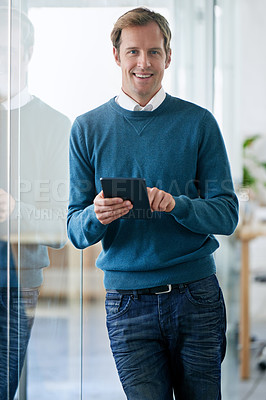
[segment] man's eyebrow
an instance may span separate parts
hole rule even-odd
[[[155,51],[153,50],[160,51],[163,49],[159,47],[154,47],[147,49],[150,51],[152,50]],[[135,47],[131,46],[133,47],[127,47],[126,50],[134,50],[139,49],[139,47]]]

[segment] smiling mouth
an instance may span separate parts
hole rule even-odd
[[[153,74],[142,74],[134,73],[132,74],[138,78],[144,79],[149,78],[153,76]]]

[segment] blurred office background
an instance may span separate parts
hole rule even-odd
[[[216,253],[218,274],[227,305],[228,317],[228,351],[223,366],[223,396],[224,400],[266,399],[266,355],[261,354],[266,344],[266,263],[265,259],[266,213],[266,52],[265,48],[266,26],[266,0],[148,0],[144,2],[129,0],[19,0],[9,1],[1,0],[0,5],[9,8],[6,26],[7,63],[9,70],[6,81],[8,97],[7,110],[12,107],[12,75],[16,74],[19,81],[24,58],[18,55],[17,70],[12,63],[13,40],[12,29],[13,13],[11,7],[27,14],[34,27],[34,43],[32,56],[27,65],[28,94],[39,99],[71,124],[76,116],[96,107],[117,94],[121,86],[120,71],[113,59],[110,33],[117,18],[131,8],[144,5],[161,13],[168,19],[173,33],[172,48],[172,64],[165,74],[164,87],[170,94],[197,103],[213,112],[221,128],[229,155],[233,176],[241,207],[241,216],[238,231],[230,238],[219,238],[222,246]],[[40,165],[41,153],[47,151],[55,155],[50,162],[49,173],[39,176],[38,184],[39,196],[48,200],[45,204],[35,199],[33,218],[39,222],[33,233],[18,222],[14,230],[11,216],[1,239],[17,249],[17,271],[23,275],[19,248],[40,244],[48,249],[50,266],[43,269],[43,279],[27,354],[17,396],[18,400],[73,400],[77,399],[110,400],[125,400],[117,375],[109,347],[105,325],[103,275],[94,265],[100,250],[100,243],[82,252],[75,249],[66,239],[62,241],[62,233],[58,227],[58,219],[65,224],[66,196],[59,198],[58,191],[67,192],[67,176],[57,174],[59,166],[55,162],[61,139],[47,134],[47,141],[39,137],[38,127],[33,143],[22,143],[28,140],[21,132],[23,120],[23,97],[18,96],[21,105],[16,124],[19,144],[16,151],[18,177],[24,160],[30,160],[33,169]],[[18,179],[18,204],[26,192],[33,192],[34,183],[27,174],[23,181]],[[6,172],[9,181],[14,159],[12,150],[13,142],[7,140],[9,155]],[[243,334],[243,329],[248,337],[248,347],[243,355]],[[0,134],[10,138],[11,128],[8,124]],[[35,117],[33,110],[28,116],[30,125]],[[23,53],[18,39],[16,52]],[[69,130],[66,122],[64,133],[68,138]]]

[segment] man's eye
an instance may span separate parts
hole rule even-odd
[[[131,49],[130,54],[136,54],[136,50],[132,50]]]
[[[151,54],[158,54],[158,51],[157,50],[153,50],[152,52],[151,50]]]

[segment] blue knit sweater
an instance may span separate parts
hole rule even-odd
[[[83,249],[101,240],[103,249],[95,264],[105,272],[104,284],[107,289],[133,289],[193,281],[206,277],[215,272],[215,265],[212,254],[219,246],[214,234],[230,235],[236,227],[238,218],[238,203],[233,188],[228,160],[223,140],[215,119],[210,112],[196,105],[168,95],[163,103],[153,112],[143,111],[129,111],[122,108],[112,99],[105,104],[77,118],[73,125],[70,141],[70,194],[68,218],[68,235],[73,244],[78,248]],[[95,216],[93,201],[97,193],[101,191],[100,176],[109,177],[138,177],[145,178],[148,187],[156,187],[172,194],[176,203],[171,213],[154,212],[151,218],[143,220],[129,219],[119,219],[107,225],[101,224]]]

